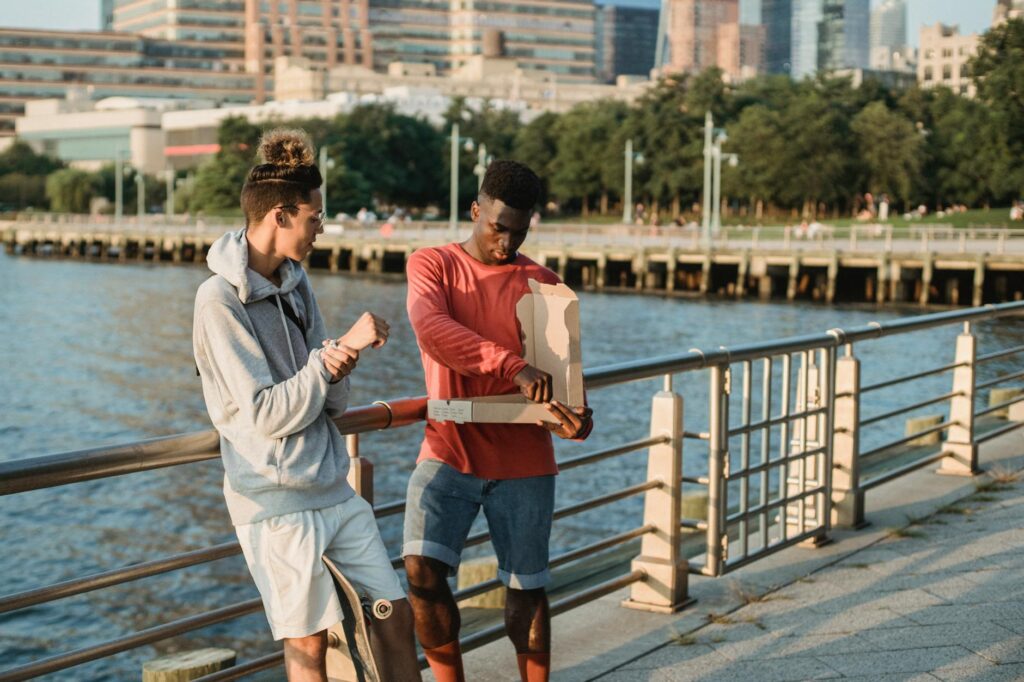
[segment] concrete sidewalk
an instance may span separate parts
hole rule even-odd
[[[1024,680],[1024,485],[1017,481],[1003,485],[993,482],[979,492],[903,529],[894,530],[876,543],[779,590],[760,596],[749,596],[750,603],[727,614],[713,616],[708,625],[597,677],[602,680],[793,680],[816,679],[897,680]]]
[[[972,478],[940,476],[923,469],[870,492],[867,502],[869,528],[833,531],[833,543],[817,548],[790,548],[719,579],[691,577],[690,592],[697,603],[669,617],[619,607],[627,591],[609,595],[553,619],[554,681],[711,680],[761,681],[819,679],[902,680],[1024,680],[1024,479],[999,474],[1024,469],[1024,432],[1017,431],[983,446],[981,464],[989,473]],[[476,681],[518,680],[511,644],[504,639],[466,654],[467,679]]]

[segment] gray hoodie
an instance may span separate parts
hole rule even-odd
[[[346,481],[349,464],[343,438],[330,418],[341,415],[346,410],[349,386],[348,377],[333,385],[322,360],[322,340],[329,337],[306,274],[298,264],[286,258],[278,270],[282,280],[280,288],[248,267],[246,229],[225,234],[211,248],[206,262],[215,274],[199,287],[195,301],[193,341],[195,358],[209,415],[221,438],[221,452],[225,470],[224,493],[233,525],[240,525],[292,512],[324,508],[343,502],[355,493]],[[281,299],[294,311],[306,328],[305,339],[297,324],[287,318]]]

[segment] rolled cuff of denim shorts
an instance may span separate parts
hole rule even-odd
[[[550,571],[546,567],[543,571],[530,574],[510,573],[501,569],[498,570],[498,578],[508,587],[512,589],[525,590],[529,590],[538,589],[546,586],[550,581]]]
[[[423,540],[404,543],[402,551],[402,557],[413,556],[422,556],[432,558],[440,561],[446,564],[450,567],[450,575],[455,575],[460,564],[460,555],[449,548],[439,543]]]

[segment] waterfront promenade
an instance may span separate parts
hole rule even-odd
[[[929,471],[918,471],[899,484],[881,487],[868,498],[867,529],[832,531],[833,543],[817,548],[793,548],[719,580],[691,579],[691,595],[699,601],[674,616],[653,615],[618,607],[626,592],[609,596],[554,619],[556,680],[640,681],[726,680],[762,682],[811,679],[1024,681],[1024,479],[1015,474],[1024,466],[1024,434],[1015,432],[983,447],[986,473],[973,478],[939,476]],[[513,664],[506,642],[497,642],[469,654],[468,679],[487,681],[513,679],[505,663]]]

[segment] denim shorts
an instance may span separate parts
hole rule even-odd
[[[530,590],[545,587],[550,577],[548,566],[555,483],[553,475],[503,480],[488,480],[462,473],[441,461],[427,459],[419,462],[409,481],[404,527],[403,556],[424,556],[439,560],[451,567],[450,575],[455,575],[470,528],[482,505],[491,535],[491,540],[498,562],[498,577],[508,588]]]

